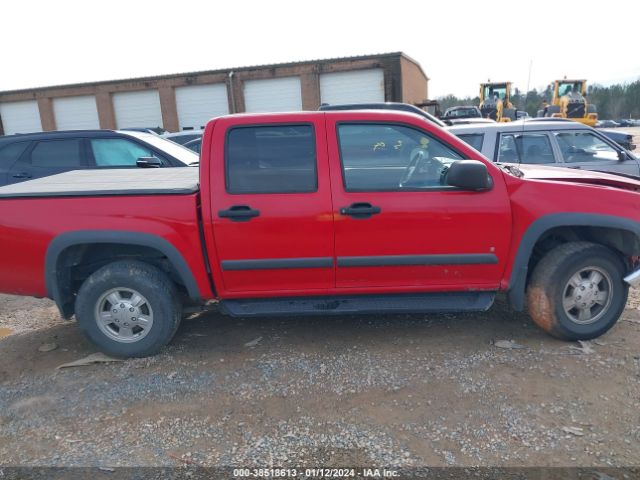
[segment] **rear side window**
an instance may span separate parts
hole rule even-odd
[[[507,163],[538,164],[548,164],[555,163],[555,159],[549,138],[546,134],[509,134],[501,135],[497,161]]]
[[[469,145],[476,150],[481,151],[483,146],[484,134],[460,134],[462,135],[457,135],[460,139]]]
[[[24,142],[19,142],[11,143],[7,145],[0,148],[0,165],[7,168],[11,166],[24,152],[28,146],[30,142],[26,141]]]
[[[294,193],[313,192],[317,190],[316,155],[314,128],[310,125],[272,125],[268,126],[237,127],[232,129],[227,134],[225,159],[226,163],[226,188],[229,193]]]
[[[100,167],[120,166],[124,167],[131,166],[136,166],[137,159],[141,157],[147,157],[152,156],[152,152],[148,149],[128,140],[111,138],[113,139],[94,139],[90,140],[92,150],[96,165]]]
[[[38,142],[31,153],[31,162],[33,166],[44,167],[79,167],[82,165],[81,156],[81,141],[78,139],[72,139],[68,140],[55,140]]]

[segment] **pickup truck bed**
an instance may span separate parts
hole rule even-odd
[[[199,188],[199,173],[197,168],[186,167],[171,169],[162,168],[154,169],[113,169],[108,171],[84,170],[73,171],[25,182],[17,183],[0,188],[0,198],[22,198],[72,196],[144,195],[189,194],[197,192]]]

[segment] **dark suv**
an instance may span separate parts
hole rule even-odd
[[[90,130],[76,130],[21,134],[0,137],[0,186],[25,180],[48,176],[70,170],[139,167],[138,159],[143,159],[146,163],[164,167],[183,167],[197,164],[199,159],[197,154],[181,146],[152,134],[130,131]]]

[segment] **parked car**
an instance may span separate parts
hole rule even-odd
[[[634,135],[623,131],[617,130],[600,129],[599,131],[607,137],[615,142],[626,150],[631,151],[636,149],[636,145],[633,143],[634,139]]]
[[[404,112],[416,114],[436,125],[443,127],[447,124],[436,117],[414,105],[400,102],[375,102],[373,103],[341,104],[336,104],[332,105],[328,104],[322,104],[319,108],[320,111],[327,111],[362,110],[383,110],[404,111]]]
[[[130,127],[126,128],[122,128],[119,130],[124,131],[132,131],[144,133],[148,133],[156,135],[162,135],[168,133],[164,128],[160,127]]]
[[[489,118],[464,118],[466,119],[448,120],[444,120],[445,124],[449,126],[456,125],[480,124],[495,123],[497,122]]]
[[[634,155],[617,144],[599,131],[577,122],[569,121],[546,121],[528,120],[493,124],[452,126],[447,129],[493,161],[504,163],[531,164],[591,170],[640,176],[640,163]]]
[[[457,106],[455,107],[451,107],[446,110],[444,114],[440,119],[444,121],[448,120],[452,120],[472,118],[483,118],[479,108],[474,106]]]
[[[162,138],[172,141],[181,145],[185,145],[186,143],[196,139],[200,139],[203,134],[203,130],[189,130],[183,131],[163,134]]]
[[[455,136],[422,117],[401,112],[360,110],[236,115],[215,118],[206,125],[201,169],[112,170],[108,176],[96,171],[75,171],[0,188],[0,292],[53,298],[65,319],[74,315],[80,328],[103,352],[121,357],[144,356],[158,352],[174,336],[186,308],[216,300],[222,311],[235,316],[472,311],[489,309],[497,292],[505,291],[513,308],[523,310],[526,297],[532,320],[552,335],[565,340],[584,340],[600,336],[614,325],[625,308],[629,286],[640,282],[637,258],[640,254],[640,180],[614,175],[556,168],[495,164]]]
[[[184,144],[184,147],[189,149],[193,151],[199,155],[201,151],[202,137],[191,140]]]
[[[631,127],[635,126],[635,124],[634,120],[630,119],[620,119],[615,121],[618,125],[620,127]]]
[[[619,126],[620,125],[616,122],[612,120],[598,120],[596,123],[596,128],[615,128]]]
[[[183,147],[152,134],[133,131],[88,130],[73,130],[11,135],[0,137],[0,186],[35,178],[43,177],[71,170],[133,167],[145,166],[178,167],[182,167],[199,163],[198,155]]]

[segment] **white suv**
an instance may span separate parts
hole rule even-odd
[[[459,125],[446,128],[451,132],[490,159],[503,163],[532,164],[573,168],[640,176],[640,163],[635,156],[593,128],[571,121],[546,121],[528,120],[502,123]]]

